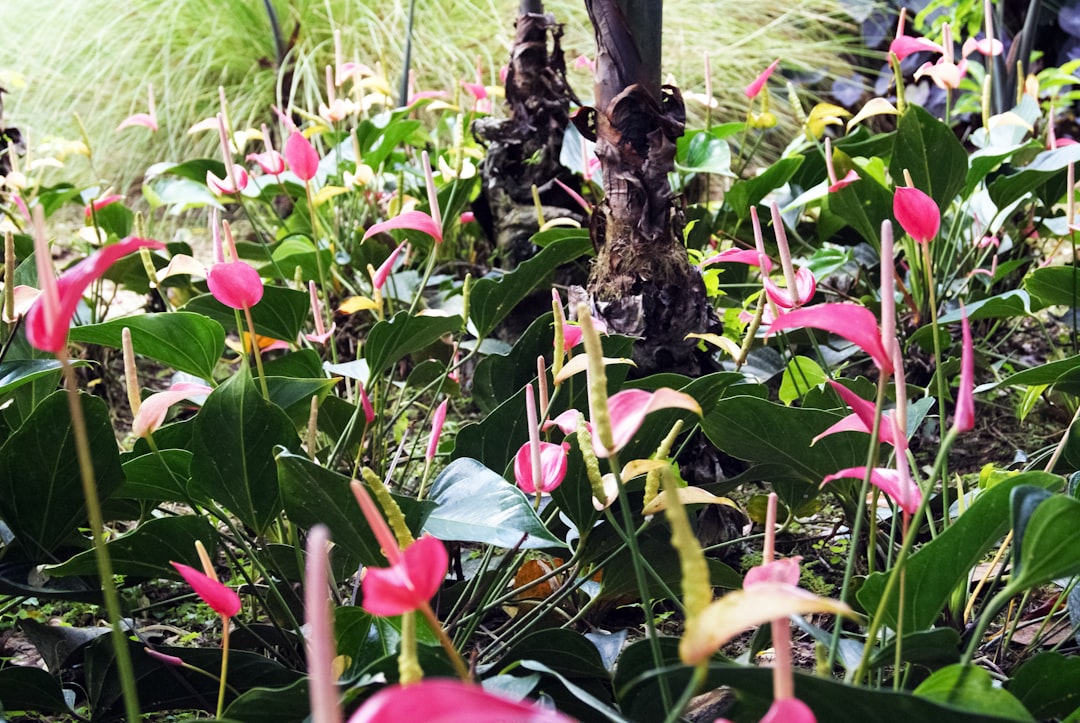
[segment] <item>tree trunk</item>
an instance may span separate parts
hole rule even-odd
[[[562,31],[552,15],[543,13],[541,0],[523,0],[516,23],[516,33],[505,84],[509,117],[505,119],[483,119],[474,123],[473,132],[488,148],[480,169],[483,180],[482,203],[476,214],[494,241],[504,268],[512,268],[535,254],[530,238],[539,228],[532,190],[535,185],[539,192],[545,218],[570,217],[583,223],[584,217],[571,198],[554,180],[559,180],[571,188],[580,189],[580,182],[560,161],[564,133],[569,123],[569,103],[575,99],[566,81],[564,59],[560,44]]]
[[[641,374],[664,370],[696,375],[715,369],[711,356],[698,352],[696,340],[685,340],[686,333],[715,330],[718,324],[698,271],[689,264],[682,239],[683,221],[674,204],[667,175],[674,170],[676,142],[683,132],[686,112],[678,89],[660,84],[660,0],[585,0],[597,41],[595,109],[583,122],[594,137],[604,180],[605,199],[592,215],[591,235],[598,255],[590,276],[589,291],[594,307],[613,331],[640,336],[633,355]]]
[[[19,151],[22,143],[21,134],[17,128],[4,126],[3,117],[3,95],[7,90],[0,86],[0,176],[6,175],[14,168],[10,158]]]

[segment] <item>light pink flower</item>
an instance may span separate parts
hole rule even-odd
[[[159,428],[163,422],[170,407],[175,404],[191,397],[197,397],[210,394],[213,390],[205,385],[197,383],[181,382],[172,385],[168,390],[152,394],[142,401],[132,423],[132,433],[140,437],[145,437]]]
[[[247,187],[249,180],[249,175],[246,169],[242,166],[238,164],[232,164],[232,172],[231,176],[227,173],[225,178],[219,178],[212,171],[207,171],[206,178],[206,184],[213,192],[219,195],[233,195],[242,191]]]
[[[636,389],[627,389],[612,395],[608,400],[608,409],[612,425],[614,448],[610,450],[605,449],[599,438],[595,425],[592,432],[594,450],[598,457],[604,458],[621,449],[631,441],[643,422],[646,415],[653,411],[669,408],[679,408],[701,414],[701,410],[696,400],[689,395],[669,388],[661,388],[653,392]]]
[[[870,355],[876,366],[885,373],[892,373],[893,363],[882,341],[881,333],[873,313],[864,307],[848,303],[828,303],[793,310],[782,315],[770,325],[766,336],[770,336],[782,330],[807,327],[821,329],[842,337],[858,346]]]
[[[912,514],[919,508],[922,497],[920,490],[909,480],[905,480],[898,470],[886,468],[873,468],[870,475],[870,482],[880,489],[900,507],[905,513]],[[850,478],[864,479],[866,475],[866,466],[859,466],[841,470],[824,478],[822,486],[835,479]]]
[[[373,225],[367,229],[362,240],[366,240],[375,234],[397,229],[410,229],[420,231],[434,238],[436,242],[441,242],[443,238],[441,229],[432,216],[421,211],[408,211],[390,219]]]
[[[142,126],[151,130],[151,132],[156,132],[159,128],[156,112],[153,85],[148,85],[148,113],[136,113],[126,118],[120,123],[116,129],[118,131],[134,126]]]
[[[556,444],[545,442],[540,442],[541,476],[538,484],[533,478],[530,443],[526,442],[519,449],[515,456],[514,465],[515,479],[518,487],[527,494],[534,494],[538,491],[542,494],[548,494],[562,483],[567,472],[568,462],[569,443]]]

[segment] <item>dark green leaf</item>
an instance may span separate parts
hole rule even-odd
[[[26,666],[11,666],[0,669],[0,699],[6,711],[27,711],[69,714],[73,713],[65,698],[64,691],[57,680],[47,672],[39,668]]]
[[[1009,291],[984,299],[967,304],[966,309],[968,319],[972,321],[980,319],[995,318],[1009,318],[1021,316],[1030,316],[1032,312],[1031,303],[1031,298],[1026,290],[1014,289]],[[938,324],[947,324],[961,321],[962,312],[959,308],[939,316]]]
[[[828,196],[828,207],[831,212],[838,215],[876,249],[880,247],[880,228],[883,220],[895,221],[892,214],[892,192],[876,180],[874,176],[862,169],[858,169],[862,178],[858,181],[842,188]]]
[[[369,369],[369,380],[381,375],[406,356],[424,349],[438,340],[445,334],[461,330],[461,319],[457,316],[414,316],[405,311],[401,311],[388,320],[379,321],[370,331],[366,345],[365,354]]]
[[[946,209],[964,186],[968,168],[967,154],[951,127],[930,115],[925,109],[915,104],[908,104],[898,123],[890,170],[894,179],[903,178],[903,170],[910,172],[914,186],[928,194],[935,202],[939,209]]]
[[[305,720],[311,712],[311,706],[308,690],[308,679],[304,678],[282,688],[257,687],[249,689],[234,700],[223,713],[227,719],[239,721],[265,723],[292,723]]]
[[[804,160],[804,156],[796,155],[783,158],[769,166],[765,171],[755,177],[735,182],[725,196],[725,200],[731,207],[740,221],[748,219],[750,207],[755,206],[770,193],[785,184],[795,173],[799,168]]]
[[[213,500],[238,517],[241,521],[261,534],[275,519],[281,510],[274,454],[275,446],[298,447],[298,439],[292,422],[279,407],[263,399],[247,371],[243,369],[212,392],[195,418],[191,472],[192,491]]]
[[[325,377],[305,379],[279,376],[267,376],[266,380],[271,402],[283,410],[297,427],[306,425],[310,415],[310,400],[316,396],[320,401],[326,397],[339,380]]]
[[[488,337],[496,327],[514,308],[523,299],[541,284],[559,266],[574,260],[589,252],[592,248],[587,229],[581,229],[576,233],[549,244],[533,257],[522,263],[514,270],[494,278],[490,276],[475,281],[471,290],[470,317],[476,328],[476,335],[480,338]]]
[[[1063,719],[1080,709],[1080,658],[1068,657],[1056,652],[1042,652],[1021,665],[1006,684],[1006,689],[1016,697],[1035,718],[1042,720],[1057,718]]]
[[[523,388],[525,384],[536,378],[537,371],[536,360],[539,355],[546,355],[551,353],[554,335],[552,313],[546,313],[539,316],[517,340],[509,353],[504,355],[494,354],[485,357],[477,364],[473,380],[473,399],[486,415]]]
[[[6,400],[7,394],[22,385],[59,371],[61,367],[60,363],[54,359],[21,359],[9,361],[0,362],[0,403]]]
[[[291,342],[295,340],[308,321],[310,313],[310,294],[292,289],[265,285],[262,300],[250,309],[257,334]],[[209,294],[203,294],[192,299],[184,306],[183,310],[205,315],[219,322],[225,329],[236,330],[236,311],[220,303]]]
[[[924,630],[931,626],[958,585],[967,578],[971,569],[1005,533],[1009,525],[1009,500],[1013,489],[1023,485],[1035,485],[1039,488],[1055,488],[1061,485],[1061,477],[1041,472],[1029,472],[1008,478],[979,494],[966,512],[951,525],[909,558],[905,567],[906,573],[904,630]],[[887,580],[886,573],[876,572],[867,577],[857,596],[863,608],[873,614],[878,608]],[[886,625],[896,628],[897,598],[894,593],[884,610]]]
[[[997,685],[985,669],[971,665],[954,664],[935,672],[915,689],[914,694],[943,704],[959,707],[972,713],[1022,721],[1033,721],[1032,716],[1015,696]]]
[[[33,411],[28,419],[0,446],[0,515],[30,558],[40,562],[52,562],[51,553],[87,519],[86,509],[66,392],[58,391],[43,400]],[[99,398],[80,394],[99,497],[105,499],[122,484],[123,477],[107,404]]]
[[[1014,576],[1009,585],[1021,590],[1043,584],[1057,578],[1070,578],[1080,573],[1080,547],[1077,543],[1077,526],[1080,519],[1080,500],[1064,496],[1053,496],[1037,504],[1023,526],[1014,528],[1015,536],[1014,548],[1020,551],[1014,563]],[[1021,497],[1021,489],[1016,489],[1016,498]],[[1014,522],[1018,519],[1014,512]]]
[[[122,328],[130,328],[134,351],[180,371],[186,372],[207,380],[212,379],[215,366],[220,358],[224,347],[225,332],[221,324],[200,314],[177,312],[144,315],[124,318],[93,325],[74,327],[68,336],[72,341],[121,348]]]
[[[1030,294],[1038,309],[1056,305],[1072,307],[1080,305],[1080,269],[1069,266],[1052,266],[1033,270],[1024,280],[1024,288]]]
[[[345,549],[364,565],[385,566],[386,560],[349,487],[349,478],[315,464],[303,456],[279,448],[277,452],[277,474],[286,511],[291,521],[307,529],[321,522],[329,528],[335,544]],[[428,502],[418,502],[412,498],[395,495],[394,497],[405,516],[410,529],[415,535],[419,532],[432,505]]]
[[[960,657],[960,635],[954,628],[943,627],[930,630],[918,631],[906,634],[902,638],[901,652],[903,661],[936,667],[940,665],[958,662]],[[874,652],[869,662],[870,668],[875,668],[893,665],[895,659],[896,637]]]
[[[990,198],[997,208],[1003,208],[1020,199],[1025,195],[1043,185],[1056,174],[1063,174],[1068,165],[1080,161],[1080,146],[1071,145],[1042,152],[1028,165],[1018,172],[1011,175],[998,178],[989,185]]]
[[[473,459],[459,458],[450,463],[432,483],[428,498],[437,505],[427,519],[424,530],[439,539],[446,541],[479,542],[505,548],[519,547],[523,549],[561,547],[566,546],[548,531],[534,511],[530,500],[514,485]]]
[[[195,566],[199,565],[195,545],[195,541],[201,541],[208,550],[214,546],[217,534],[206,517],[191,515],[150,519],[124,535],[109,541],[108,546],[115,574],[149,578],[170,577],[176,574],[169,562],[176,561]],[[75,575],[93,575],[97,569],[93,550],[89,550],[73,557],[61,564],[47,567],[49,574],[60,576]]]
[[[152,453],[136,456],[128,455],[122,464],[126,481],[116,492],[116,497],[154,501],[189,502],[190,498],[186,488],[190,477],[191,452],[183,449],[162,449],[159,454]]]

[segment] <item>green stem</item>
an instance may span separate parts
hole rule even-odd
[[[228,665],[229,647],[230,621],[227,616],[221,616],[223,626],[222,645],[222,658],[218,698],[216,712],[216,717],[220,719],[223,715]]]
[[[243,310],[250,334],[256,366],[262,392],[265,400],[269,401],[270,397],[261,357],[261,351],[255,329],[250,307],[245,306]]]
[[[141,719],[138,697],[133,668],[126,637],[121,627],[122,611],[119,595],[116,587],[111,559],[105,540],[103,516],[100,504],[84,415],[74,369],[64,353],[56,356],[61,364],[66,387],[84,497],[91,531],[96,563],[101,581],[104,600],[112,631],[111,639],[123,696],[127,720],[135,722]]]
[[[942,372],[942,362],[941,345],[939,337],[938,316],[936,293],[929,243],[919,244],[922,248],[923,260],[928,289],[929,308],[931,316],[935,362],[935,375],[937,379],[937,386],[939,429],[945,429],[946,418],[944,405],[947,390]],[[942,461],[941,475],[942,479],[942,506],[943,512],[942,525],[943,529],[949,527],[949,508],[948,469],[947,459]]]

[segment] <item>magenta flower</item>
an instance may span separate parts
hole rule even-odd
[[[514,460],[514,472],[517,485],[525,494],[548,494],[559,486],[563,481],[567,472],[569,443],[556,444],[545,442],[540,443],[541,476],[538,484],[533,478],[531,455],[531,444],[527,442],[519,448]]]
[[[172,385],[168,390],[152,394],[142,401],[132,423],[132,433],[140,437],[145,437],[159,428],[163,422],[170,407],[175,404],[191,397],[198,397],[210,394],[213,390],[204,384],[181,382]]]
[[[290,169],[300,180],[307,182],[314,178],[318,170],[319,160],[318,153],[308,139],[298,130],[294,130],[288,138],[284,151],[284,155]]]
[[[767,333],[770,336],[782,330],[807,327],[820,329],[840,336],[857,345],[870,355],[876,366],[884,373],[891,373],[893,369],[892,361],[883,343],[877,321],[872,313],[864,307],[855,304],[843,303],[829,303],[793,310],[782,315],[771,324]]]
[[[378,268],[372,278],[373,288],[381,290],[393,269],[395,263],[406,245],[407,241],[402,241],[391,253],[385,261]]]
[[[241,600],[236,592],[219,581],[190,566],[175,562],[170,562],[173,566],[193,589],[198,596],[218,614],[225,618],[230,618],[236,615],[241,607]]]
[[[905,513],[912,514],[919,508],[922,497],[920,490],[914,485],[910,479],[905,479],[898,470],[883,468],[875,468],[871,471],[870,482],[880,489],[900,507]],[[866,475],[866,466],[859,466],[841,470],[824,478],[822,486],[835,479],[850,478],[864,479]]]
[[[235,309],[251,308],[259,302],[263,296],[264,288],[261,278],[253,267],[242,261],[221,261],[206,269],[206,278],[209,289],[214,298],[221,303]]]
[[[953,424],[954,428],[959,432],[971,431],[975,424],[974,399],[974,357],[973,344],[968,317],[962,304],[962,349],[960,379]]]
[[[116,194],[111,194],[98,199],[94,200],[86,205],[84,212],[86,218],[90,219],[94,213],[112,204],[122,200],[123,196]]]
[[[831,144],[831,139],[825,138],[825,158],[827,174],[829,184],[828,193],[834,193],[856,181],[860,180],[860,177],[854,169],[849,170],[843,179],[838,179],[835,170]]]
[[[409,720],[437,723],[502,723],[506,721],[517,721],[521,723],[573,723],[571,719],[555,710],[536,706],[524,701],[513,701],[485,691],[481,686],[450,679],[435,678],[406,686],[398,685],[387,686],[367,700],[349,719],[349,723],[396,723]]]
[[[701,414],[701,408],[695,399],[689,395],[669,388],[661,388],[653,392],[636,389],[627,389],[612,395],[608,400],[608,408],[612,425],[614,448],[610,450],[604,448],[594,427],[592,434],[594,450],[598,457],[604,458],[621,449],[632,440],[648,413],[664,408],[680,408]]]
[[[768,79],[778,66],[780,59],[776,59],[763,71],[755,78],[755,80],[744,88],[744,93],[748,99],[752,99],[756,98],[764,87]]]
[[[827,435],[843,431],[858,431],[871,434],[876,409],[874,404],[860,397],[846,387],[832,380],[827,381],[846,404],[851,408],[853,413],[815,437],[812,443]],[[892,415],[884,413],[879,426],[879,437],[881,441],[888,443],[899,449],[906,449],[906,439],[902,438],[898,446],[892,422]]]
[[[767,256],[763,257],[754,249],[745,249],[731,248],[709,257],[703,260],[700,264],[700,268],[717,263],[740,263],[752,266],[760,266],[762,257],[766,263],[763,268],[766,273],[770,272],[772,268],[772,261]]]
[[[903,60],[908,56],[917,52],[926,51],[940,53],[944,52],[942,46],[935,43],[926,38],[909,36],[905,34],[906,8],[901,8],[895,38],[890,44],[889,53],[895,55],[898,60]]]
[[[927,243],[937,236],[940,225],[940,211],[933,199],[921,190],[911,187],[900,187],[895,190],[893,208],[894,215],[901,226],[914,240],[920,243]]]
[[[275,150],[268,130],[265,124],[262,127],[262,134],[266,150],[262,153],[251,153],[246,156],[247,161],[254,161],[262,170],[265,174],[276,176],[284,172],[286,168],[286,163],[282,154]]]
[[[159,128],[156,114],[155,101],[153,91],[153,86],[149,84],[148,91],[148,113],[136,113],[126,118],[120,123],[116,129],[118,131],[134,126],[143,126],[155,133]]]
[[[310,303],[315,326],[315,334],[304,334],[305,338],[312,343],[325,344],[336,329],[336,324],[332,322],[330,328],[326,329],[322,311],[322,306],[318,296],[314,281],[309,281],[309,291]]]
[[[427,463],[430,464],[434,458],[437,451],[439,441],[445,421],[447,413],[448,400],[444,399],[436,409],[433,416],[431,433],[425,457]]]
[[[370,425],[375,420],[375,414],[373,406],[369,396],[366,391],[364,385],[360,382],[359,387],[361,402],[366,424]]]
[[[129,237],[118,243],[102,248],[65,272],[57,280],[53,274],[47,242],[43,235],[35,233],[35,255],[39,260],[39,283],[42,293],[28,312],[26,318],[26,328],[27,338],[31,345],[40,350],[59,354],[65,351],[68,332],[72,318],[86,288],[105,273],[111,265],[121,258],[141,248],[161,249],[165,246],[156,240]]]
[[[772,302],[783,309],[791,309],[799,307],[811,300],[816,292],[816,280],[809,268],[800,267],[795,274],[795,288],[793,294],[791,289],[779,287],[768,275],[763,277],[763,282],[765,293]]]
[[[362,581],[363,599],[362,607],[372,615],[391,617],[417,610],[426,605],[439,589],[446,576],[449,561],[448,554],[442,542],[429,535],[425,535],[403,550],[398,551],[395,543],[393,550],[395,554],[387,552],[391,558],[391,566],[387,568],[367,568]]]
[[[367,229],[362,240],[366,240],[375,234],[397,229],[410,229],[420,231],[434,238],[437,243],[443,241],[442,230],[431,215],[420,211],[408,211],[388,220],[373,225]]]
[[[227,172],[225,178],[220,178],[210,171],[207,171],[206,180],[207,186],[215,193],[219,195],[233,195],[242,191],[247,187],[249,180],[249,174],[240,164],[231,164],[231,173]]]

